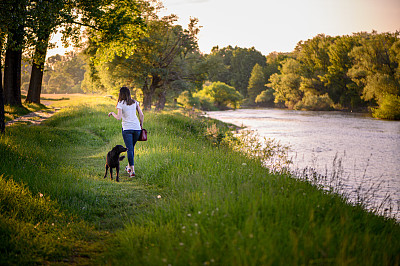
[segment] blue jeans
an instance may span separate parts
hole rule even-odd
[[[128,148],[127,153],[128,161],[130,166],[134,166],[134,147],[139,138],[141,131],[142,130],[122,130],[122,134],[127,150]]]

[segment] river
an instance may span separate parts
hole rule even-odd
[[[358,113],[332,112],[300,111],[276,109],[240,109],[232,111],[220,111],[206,112],[209,117],[240,126],[244,126],[257,132],[258,136],[274,139],[284,145],[289,146],[289,158],[293,161],[292,170],[310,168],[323,175],[333,175],[339,171],[341,181],[340,192],[355,202],[357,197],[362,197],[366,199],[367,208],[376,209],[380,204],[379,213],[400,219],[400,121],[386,121],[374,119]],[[338,161],[342,163],[338,166]]]

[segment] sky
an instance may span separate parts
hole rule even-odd
[[[370,32],[374,30],[381,32],[394,32],[400,29],[400,0],[239,0],[163,0],[167,13],[173,13],[180,17],[179,24],[185,27],[188,23],[190,17],[195,17],[199,19],[199,23],[202,27],[199,36],[199,47],[202,52],[209,53],[213,47],[217,45],[221,48],[230,45],[245,48],[255,47],[259,51],[266,55],[273,51],[282,52],[292,52],[298,42],[308,40],[321,33],[332,36],[350,35],[362,31]]]
[[[161,0],[165,8],[160,15],[175,14],[180,18],[178,24],[186,28],[190,17],[198,18],[201,28],[198,42],[200,50],[204,53],[209,53],[214,46],[225,47],[229,45],[245,48],[254,47],[263,54],[267,55],[272,52],[292,52],[299,41],[306,41],[321,33],[332,36],[352,35],[357,32],[371,32],[375,30],[380,33],[400,31],[400,0]],[[48,52],[48,57],[57,53],[63,53],[64,49],[58,45],[59,49],[54,49]]]

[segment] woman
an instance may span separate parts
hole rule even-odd
[[[117,106],[117,114],[111,112],[107,115],[110,117],[111,115],[118,120],[122,119],[122,134],[127,150],[128,148],[127,154],[129,165],[128,172],[131,178],[135,176],[134,165],[134,147],[139,138],[143,124],[144,116],[138,102],[131,98],[130,92],[127,87],[123,87],[120,89],[119,96]],[[139,120],[137,116],[136,111],[139,115]]]

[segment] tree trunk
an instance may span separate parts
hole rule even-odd
[[[0,87],[0,133],[4,133],[5,131],[5,115],[4,104],[3,89],[1,85]],[[0,70],[0,82],[1,80],[1,72]]]
[[[2,73],[1,68],[2,70],[1,64],[2,60],[2,56],[3,40],[1,36],[0,37],[0,133],[4,133],[5,131],[5,114],[4,103],[3,88],[3,84]]]
[[[152,96],[152,94],[150,92],[150,87],[149,89],[148,84],[147,79],[146,79],[142,88],[143,96],[143,109],[146,110],[151,110]]]
[[[43,76],[44,66],[50,34],[49,32],[45,34],[43,39],[39,41],[36,47],[35,52],[32,68],[30,81],[29,88],[26,100],[28,102],[40,104],[40,97],[41,93]]]
[[[10,48],[8,48],[6,52],[5,64],[4,73],[4,103],[14,106],[22,106],[21,99],[21,68],[22,50],[17,50],[15,51]]]
[[[14,106],[22,106],[21,99],[21,70],[22,50],[24,38],[24,27],[21,22],[15,29],[11,29],[8,35],[7,43],[8,45],[6,52],[4,72],[4,99],[5,103]]]
[[[158,75],[153,75],[152,80],[150,86],[147,85],[147,80],[145,83],[142,90],[143,90],[143,98],[144,110],[151,110],[151,107],[153,96],[157,88],[159,88],[161,85],[161,77]]]
[[[159,93],[158,96],[159,97],[158,100],[156,107],[156,110],[159,111],[163,110],[165,106],[166,100],[166,90],[163,86],[162,89]]]

